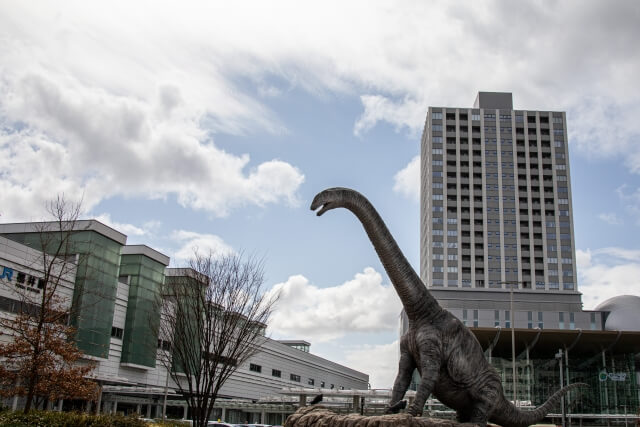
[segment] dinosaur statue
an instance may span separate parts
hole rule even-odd
[[[401,337],[399,368],[391,396],[390,407],[397,406],[407,391],[414,369],[418,370],[421,380],[413,402],[408,409],[408,413],[414,416],[422,415],[425,402],[431,393],[441,402],[456,411],[459,422],[471,422],[485,427],[487,420],[505,427],[524,427],[539,422],[568,390],[587,384],[575,383],[559,390],[537,409],[523,412],[505,398],[499,374],[485,359],[481,346],[471,331],[451,313],[439,305],[405,257],[378,213],[368,200],[358,192],[345,188],[330,188],[316,195],[310,207],[319,216],[332,209],[345,208],[351,211],[361,222],[399,296],[409,321],[406,333]]]

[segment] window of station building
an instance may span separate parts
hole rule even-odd
[[[543,312],[538,312],[538,328],[543,329]]]
[[[564,312],[559,312],[558,315],[558,321],[559,329],[563,329],[565,328],[564,319]]]
[[[325,381],[321,381],[320,383],[320,387],[323,388],[327,385],[326,384]]]
[[[592,313],[594,312],[590,313],[590,329],[592,330],[596,330],[596,313]]]
[[[473,325],[474,327],[478,327],[479,325],[479,310],[475,309],[473,311]]]
[[[301,377],[299,375],[291,373],[290,376],[290,380],[296,382],[301,382]]]
[[[433,112],[432,114],[432,118],[435,119],[442,119],[442,117],[443,117],[441,112]]]
[[[466,327],[467,325],[467,321],[468,313],[466,309],[463,309],[462,311],[463,323]]]
[[[111,333],[111,337],[119,339],[122,339],[123,337],[123,330],[124,329],[113,326],[112,325]]]
[[[500,314],[499,310],[494,310],[494,326],[500,326]]]
[[[527,327],[529,329],[533,329],[533,316],[532,311],[528,311],[527,314],[527,318],[528,322]]]
[[[504,318],[505,328],[510,328],[511,326],[511,315],[510,310],[505,310],[504,314]]]
[[[575,328],[575,317],[573,312],[571,312],[569,313],[570,317],[569,323],[570,322],[569,328],[572,330],[576,329]]]
[[[308,378],[307,384],[313,386],[315,384],[315,380],[312,378]]]
[[[272,369],[272,376],[274,377],[281,378],[281,371],[276,369]]]
[[[261,365],[253,364],[255,363],[250,363],[250,368],[249,366],[250,371],[261,373],[262,368]]]

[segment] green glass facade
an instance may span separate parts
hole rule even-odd
[[[175,331],[173,337],[173,346],[179,348],[187,348],[193,344],[195,351],[183,351],[181,356],[174,352],[172,367],[173,372],[185,373],[185,364],[190,365],[190,372],[196,372],[200,370],[202,365],[200,352],[201,348],[202,336],[205,332],[201,326],[202,322],[203,295],[198,295],[198,292],[205,292],[206,288],[194,278],[187,275],[181,276],[170,275],[166,276],[167,293],[175,295],[176,303]]]
[[[120,276],[129,276],[129,295],[124,332],[121,362],[150,367],[156,367],[156,358],[158,333],[157,333],[160,314],[156,306],[163,285],[165,265],[141,254],[127,254],[121,256],[120,269]]]
[[[91,230],[75,231],[71,237],[72,244],[71,253],[80,255],[77,270],[73,299],[73,308],[71,318],[71,324],[77,329],[76,340],[79,348],[88,355],[104,358],[108,358],[115,302],[120,256],[121,244],[97,232]],[[2,235],[7,238],[39,250],[47,251],[48,248],[42,248],[41,233],[26,232],[28,233],[8,233]]]
[[[590,357],[570,357],[568,366],[563,366],[564,385],[575,383],[586,383],[590,387],[570,392],[567,401],[567,413],[582,414],[610,414],[637,413],[639,408],[639,391],[634,354],[623,354],[612,356],[598,354]],[[516,360],[518,401],[529,401],[535,406],[540,406],[550,396],[560,388],[560,365],[556,358]],[[492,364],[501,375],[505,394],[510,400],[513,396],[513,380],[511,359],[492,358]]]

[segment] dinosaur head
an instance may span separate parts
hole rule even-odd
[[[320,216],[329,210],[341,207],[343,207],[345,203],[353,192],[354,191],[346,188],[336,187],[324,190],[315,196],[310,207],[311,211],[317,211],[317,216]]]

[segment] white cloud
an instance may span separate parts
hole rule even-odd
[[[419,201],[420,197],[420,156],[415,156],[406,167],[395,174],[394,179],[394,185],[393,190],[415,201]]]
[[[148,236],[151,232],[159,227],[160,223],[156,221],[147,221],[141,226],[125,223],[120,223],[112,220],[111,215],[107,213],[103,213],[95,216],[89,216],[90,218],[95,219],[116,230],[130,237],[135,236],[135,237]]]
[[[362,273],[357,273],[353,279],[337,286],[322,288],[310,283],[308,279],[301,275],[291,276],[286,282],[275,285],[270,292],[279,293],[280,297],[275,311],[269,324],[269,330],[279,336],[296,338],[303,337],[314,342],[321,342],[336,339],[353,332],[377,332],[397,329],[401,307],[400,301],[393,287],[382,285],[382,276],[371,267],[366,267]]]
[[[421,132],[427,105],[470,106],[478,90],[512,90],[517,108],[568,110],[571,141],[578,149],[595,156],[624,154],[629,170],[640,172],[640,130],[637,76],[640,72],[636,41],[640,36],[637,2],[616,2],[614,6],[600,1],[524,3],[500,0],[455,4],[445,1],[404,3],[399,7],[376,1],[334,2],[309,4],[290,1],[216,5],[192,2],[148,8],[145,4],[112,2],[108,4],[23,2],[0,7],[0,53],[0,157],[13,159],[0,165],[4,216],[26,217],[52,192],[83,193],[87,209],[113,195],[153,198],[176,196],[183,205],[222,216],[245,204],[294,203],[304,174],[284,159],[252,164],[249,157],[220,149],[210,135],[218,133],[286,132],[286,127],[264,102],[295,86],[318,96],[328,91],[360,96],[363,110],[352,131],[361,135],[381,121],[417,135]]]
[[[205,255],[209,253],[216,255],[230,254],[236,251],[217,235],[181,230],[176,230],[169,237],[181,246],[171,255],[171,266],[183,266],[189,259],[193,258],[195,251]]]
[[[364,95],[360,97],[364,108],[364,111],[354,125],[354,135],[360,135],[373,127],[380,121],[385,121],[395,125],[398,132],[401,128],[405,128],[415,133],[417,131],[416,124],[424,120],[427,106],[424,102],[419,102],[410,98],[406,98],[399,102],[394,102],[386,97],[378,95]]]
[[[598,215],[598,218],[607,223],[611,225],[622,225],[623,223],[622,219],[618,217],[615,213],[611,212],[607,213],[602,213]]]
[[[399,351],[399,341],[397,340],[391,343],[376,345],[369,345],[361,346],[357,348],[347,349],[345,353],[346,360],[344,362],[345,365],[362,372],[369,373],[372,388],[378,388],[391,389],[398,371]]]
[[[640,250],[611,247],[593,250],[576,250],[579,289],[583,294],[583,302],[586,309],[592,309],[600,303],[609,298],[620,295],[635,295],[640,296]]]

